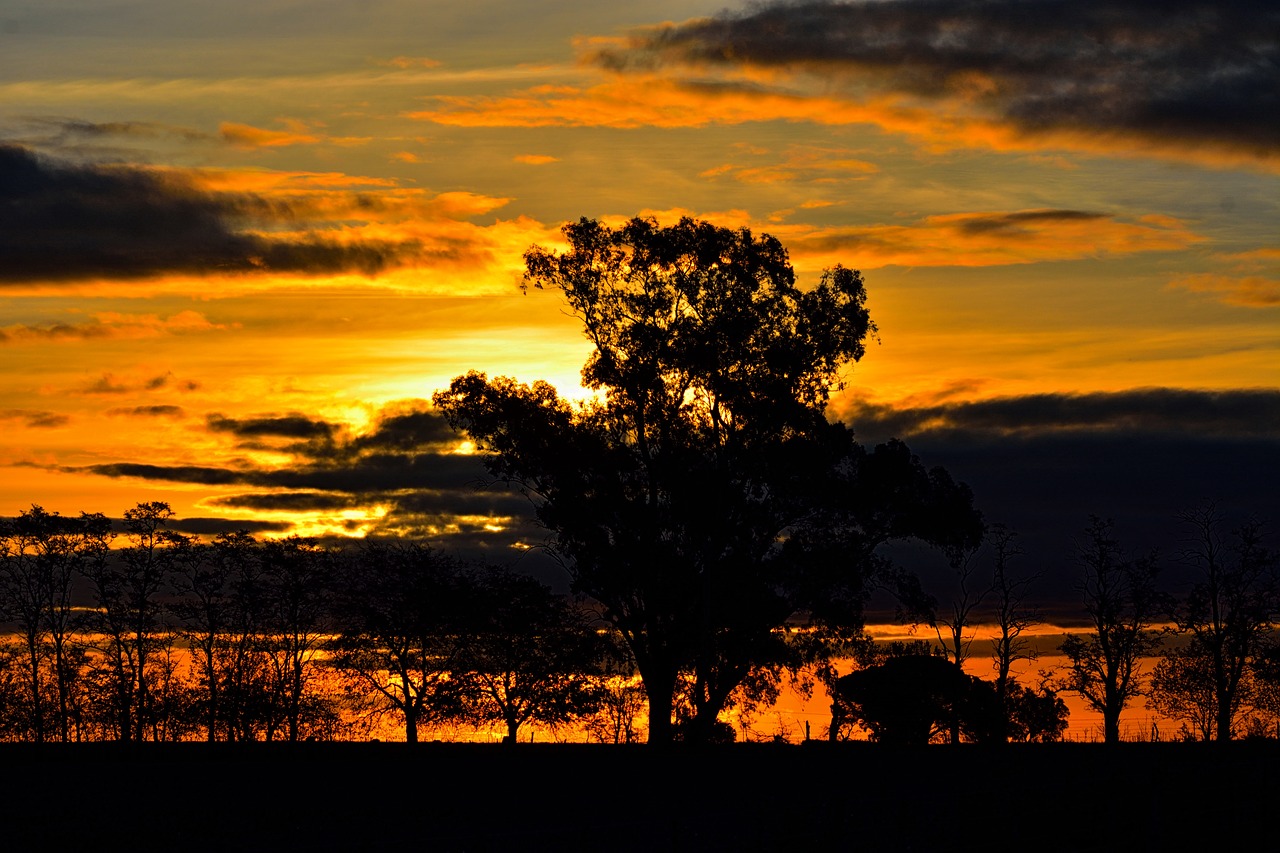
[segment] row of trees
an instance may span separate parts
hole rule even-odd
[[[1159,587],[1160,561],[1157,554],[1127,555],[1108,520],[1093,518],[1079,551],[1083,572],[1081,591],[1091,630],[1086,634],[1068,636],[1061,649],[1071,663],[1064,683],[1103,716],[1105,742],[1119,741],[1121,712],[1139,697],[1148,695],[1156,711],[1181,723],[1184,737],[1220,741],[1272,728],[1280,717],[1280,647],[1274,632],[1280,616],[1280,579],[1276,554],[1264,547],[1262,522],[1250,520],[1228,532],[1222,513],[1210,502],[1180,514],[1187,535],[1176,559],[1192,570],[1193,578],[1183,595],[1172,595]],[[1141,661],[1164,648],[1148,681],[1141,671]]]
[[[1276,555],[1263,546],[1263,524],[1252,519],[1228,532],[1223,514],[1210,502],[1179,515],[1186,536],[1172,560],[1187,576],[1175,592],[1160,583],[1163,561],[1156,552],[1130,556],[1113,533],[1113,522],[1093,517],[1077,547],[1081,595],[1089,630],[1067,634],[1059,649],[1068,664],[1040,671],[1035,689],[1022,685],[1011,674],[1016,663],[1036,661],[1041,653],[1028,631],[1044,621],[1027,596],[1037,575],[1017,575],[1011,562],[1022,554],[1015,533],[996,525],[981,549],[952,551],[953,597],[932,607],[930,621],[938,640],[855,649],[856,671],[829,684],[833,698],[833,739],[852,730],[889,742],[1054,740],[1065,730],[1066,710],[1057,694],[1074,693],[1102,717],[1104,742],[1120,741],[1122,712],[1144,696],[1154,712],[1178,725],[1182,739],[1227,740],[1242,736],[1272,736],[1280,723],[1280,646],[1275,630],[1280,617],[1280,578]],[[978,623],[995,629],[989,652],[994,677],[988,680],[970,675],[971,648]]]
[[[827,419],[827,402],[875,332],[859,272],[837,265],[812,286],[799,287],[785,250],[775,238],[688,219],[667,228],[638,217],[615,229],[588,218],[564,227],[567,250],[528,249],[524,285],[559,291],[593,347],[581,377],[595,397],[577,404],[549,385],[469,372],[432,397],[438,410],[482,452],[494,480],[524,493],[578,594],[596,603],[609,634],[619,639],[647,695],[649,740],[714,740],[726,708],[775,696],[784,675],[808,667],[822,673],[862,633],[864,603],[877,591],[891,591],[905,617],[933,621],[961,684],[968,629],[979,601],[965,585],[972,556],[987,532],[969,489],[940,468],[928,468],[899,440],[865,448],[847,424]],[[160,657],[151,639],[166,571],[156,568],[159,554],[205,553],[157,524],[167,507],[143,504],[126,518],[128,543],[119,559],[108,559],[102,519],[85,516],[83,575],[94,589],[97,633],[118,737],[141,737],[154,689],[147,667]],[[414,730],[462,673],[490,666],[460,667],[424,626],[402,635],[387,627],[388,616],[359,605],[395,598],[415,584],[468,585],[433,580],[418,554],[367,553],[376,578],[348,572],[349,596],[334,599],[362,649],[334,646],[335,659],[351,671],[378,668],[368,686]],[[1063,647],[1073,662],[1071,687],[1104,711],[1108,739],[1118,732],[1118,713],[1134,694],[1134,662],[1151,648],[1152,611],[1142,561],[1123,558],[1104,525],[1090,533],[1084,596],[1095,630]],[[269,593],[251,619],[254,637],[273,637],[264,650],[281,722],[263,725],[299,737],[303,699],[300,683],[325,634],[309,596],[328,587],[307,576],[327,565],[304,539],[252,545],[262,556],[236,564],[256,566]],[[58,734],[67,736],[75,662],[67,656],[72,609],[58,581],[35,597],[16,583],[15,621],[24,626],[31,691],[39,694],[40,644],[49,643],[55,698],[35,705],[57,707]],[[1230,708],[1255,648],[1237,651],[1236,621],[1215,621],[1230,592],[1213,556],[1202,606],[1194,595],[1180,612],[1196,649],[1207,649],[1217,698],[1216,734],[1231,736]],[[213,737],[225,692],[215,697],[216,661],[226,656],[219,584],[236,572],[222,567],[205,575],[184,567],[187,641],[201,652]],[[997,590],[1003,598],[994,692],[1005,739],[1017,695],[1010,668],[1025,652],[1024,584],[1005,573],[1013,539],[996,531]],[[894,564],[881,546],[908,539],[947,552],[963,584],[957,604],[942,621],[913,575]],[[500,623],[441,629],[449,637],[499,635]],[[242,546],[229,539],[211,546],[210,566]],[[966,718],[952,709],[949,739],[960,742]],[[395,631],[419,617],[397,610]],[[451,625],[439,611],[420,625]]]
[[[593,725],[623,741],[635,736],[635,691],[616,648],[582,611],[534,580],[491,567],[467,566],[419,543],[370,543],[340,551],[300,537],[261,541],[245,533],[223,534],[206,543],[167,529],[172,510],[164,503],[143,503],[127,511],[120,536],[100,513],[68,518],[35,507],[0,527],[0,616],[14,631],[0,649],[0,738],[41,741],[202,739],[234,741],[338,737],[393,714],[411,742],[425,723],[503,724],[511,740],[530,721],[553,725],[605,714]],[[609,714],[610,701],[630,706],[631,715]]]

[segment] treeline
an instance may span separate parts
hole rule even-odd
[[[1265,524],[1253,518],[1230,528],[1217,505],[1207,502],[1179,514],[1180,548],[1169,553],[1132,553],[1121,544],[1112,521],[1093,516],[1076,545],[1080,592],[1086,630],[1068,633],[1058,649],[1067,665],[1042,671],[1033,690],[1011,676],[1019,661],[1026,670],[1040,655],[1031,630],[1045,622],[1030,597],[1037,575],[1019,574],[1013,566],[1022,553],[1015,533],[998,525],[988,531],[982,546],[949,551],[954,593],[947,601],[932,600],[917,608],[936,632],[937,642],[899,643],[860,654],[858,671],[832,682],[834,709],[833,738],[842,727],[858,726],[880,741],[925,743],[930,741],[1053,740],[1065,731],[1066,711],[1057,694],[1074,693],[1103,718],[1101,737],[1107,744],[1122,740],[1121,714],[1139,700],[1178,728],[1160,733],[1157,722],[1145,737],[1188,740],[1229,740],[1240,737],[1280,737],[1280,646],[1275,630],[1280,619],[1280,561],[1264,543]],[[966,673],[977,624],[995,627],[990,649],[994,678],[984,680]],[[1170,568],[1182,569],[1180,581],[1169,580]]]
[[[503,726],[512,741],[523,724],[576,724],[599,740],[634,741],[643,697],[614,641],[584,612],[536,581],[493,567],[466,565],[422,544],[365,542],[345,550],[300,537],[260,540],[246,533],[227,533],[205,543],[169,529],[171,507],[154,501],[125,511],[121,533],[100,513],[67,518],[34,506],[0,528],[0,614],[9,632],[0,649],[0,739],[12,741],[288,741],[361,738],[392,718],[414,742],[424,726],[446,723]]]
[[[342,549],[307,538],[259,539],[240,531],[204,541],[169,529],[174,515],[167,504],[152,501],[125,511],[122,526],[97,513],[68,518],[36,507],[0,524],[0,617],[7,633],[0,645],[0,741],[225,741],[363,739],[396,726],[408,742],[445,726],[501,727],[512,742],[526,725],[567,726],[596,740],[616,743],[643,740],[647,698],[624,640],[608,622],[530,578],[496,567],[468,564],[419,542],[362,541]],[[920,592],[913,617],[935,629],[938,641],[889,644],[818,630],[795,635],[789,666],[756,667],[726,704],[747,716],[774,703],[787,678],[804,690],[822,682],[834,700],[828,738],[866,737],[891,743],[1049,741],[1061,739],[1068,724],[1061,692],[1075,693],[1103,717],[1103,740],[1119,741],[1122,713],[1140,699],[1180,728],[1162,735],[1203,740],[1274,736],[1280,731],[1280,651],[1274,630],[1280,607],[1276,555],[1263,546],[1263,525],[1252,521],[1228,531],[1216,507],[1207,504],[1183,514],[1185,546],[1172,557],[1192,571],[1192,580],[1174,595],[1160,587],[1161,556],[1126,552],[1108,521],[1094,517],[1077,546],[1082,600],[1089,630],[1069,634],[1059,649],[1070,664],[1025,686],[1012,674],[1038,658],[1031,630],[1043,620],[1029,597],[1036,577],[1015,572],[1017,534],[996,526],[981,546],[948,551],[957,592],[943,603]],[[971,648],[977,624],[994,625],[991,678],[973,676]],[[678,740],[695,714],[694,697],[677,691],[673,717]],[[735,731],[721,721],[711,739],[734,740]]]

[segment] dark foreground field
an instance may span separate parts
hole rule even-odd
[[[371,744],[231,745],[186,744],[132,748],[103,744],[64,747],[0,746],[0,835],[6,850],[585,850],[1181,850],[1207,844],[1211,849],[1272,848],[1280,839],[1279,744],[1127,744],[1113,750],[1088,743],[989,750],[975,747],[893,750],[866,744],[746,745],[700,750],[568,745]]]

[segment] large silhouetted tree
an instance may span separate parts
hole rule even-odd
[[[570,248],[564,254],[535,247],[526,252],[526,284],[561,291],[593,347],[581,377],[600,396],[584,406],[571,405],[544,381],[529,386],[472,372],[434,398],[453,426],[464,429],[487,454],[491,471],[533,499],[539,521],[552,532],[550,547],[569,569],[576,589],[596,599],[629,646],[649,696],[651,743],[671,740],[672,704],[678,678],[691,677],[694,714],[686,733],[710,735],[728,696],[753,668],[787,656],[777,629],[794,611],[805,610],[824,623],[856,624],[873,577],[888,565],[874,550],[888,539],[918,537],[937,543],[974,541],[982,528],[968,492],[939,469],[926,470],[901,442],[865,451],[846,426],[826,420],[829,394],[873,331],[859,272],[836,266],[813,288],[798,287],[785,250],[776,239],[687,219],[670,228],[636,218],[616,229],[584,219],[563,229]]]
[[[1120,739],[1119,719],[1124,708],[1145,690],[1140,677],[1140,659],[1159,644],[1159,636],[1150,629],[1161,611],[1161,598],[1155,586],[1157,568],[1154,555],[1134,558],[1127,557],[1112,532],[1112,522],[1094,516],[1088,528],[1085,541],[1078,548],[1083,577],[1080,587],[1092,630],[1086,635],[1068,634],[1060,649],[1069,660],[1069,671],[1063,687],[1078,693],[1090,706],[1103,715],[1105,743],[1117,743]]]

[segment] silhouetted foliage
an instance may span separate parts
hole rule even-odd
[[[1112,522],[1094,516],[1087,530],[1085,543],[1078,548],[1084,575],[1080,588],[1093,630],[1087,635],[1068,634],[1060,649],[1070,662],[1070,670],[1062,687],[1079,694],[1092,707],[1103,715],[1105,743],[1118,743],[1120,738],[1119,718],[1125,707],[1145,691],[1140,676],[1140,660],[1160,644],[1160,637],[1150,628],[1163,609],[1162,598],[1155,586],[1157,567],[1154,555],[1128,559],[1112,534]]]
[[[833,728],[838,729],[841,721],[851,719],[866,728],[876,742],[901,745],[926,744],[936,735],[947,730],[958,715],[958,702],[968,689],[969,679],[944,657],[931,654],[910,654],[888,658],[882,663],[855,671],[837,680],[834,704],[840,706],[840,721],[833,721]]]
[[[358,676],[385,703],[383,707],[403,719],[406,741],[417,742],[421,725],[448,716],[444,686],[456,664],[459,642],[459,569],[454,560],[422,543],[366,542],[342,562],[336,599],[337,634],[331,645],[335,665]]]
[[[875,582],[899,577],[874,549],[889,539],[915,537],[942,544],[977,540],[982,526],[967,491],[939,469],[926,470],[901,442],[865,451],[846,427],[825,418],[827,398],[847,364],[861,357],[871,324],[860,274],[838,266],[813,289],[801,290],[779,241],[688,219],[668,228],[637,218],[615,230],[585,218],[563,229],[571,249],[561,255],[535,246],[526,253],[526,284],[560,290],[593,346],[582,378],[602,399],[576,408],[543,381],[530,386],[473,373],[458,378],[434,399],[454,427],[464,429],[486,453],[494,476],[521,489],[534,503],[538,519],[553,534],[549,546],[571,572],[575,589],[596,599],[630,648],[650,698],[649,741],[670,741],[674,698],[682,672],[691,674],[689,738],[711,737],[718,713],[754,667],[783,661],[792,653],[775,629],[797,610],[809,611],[821,625],[859,626],[862,604]]]
[[[892,644],[865,657],[863,667],[837,680],[833,690],[831,739],[852,734],[852,728],[864,728],[878,743],[924,744],[937,739],[982,743],[1059,741],[1068,724],[1068,708],[1052,689],[1031,690],[1010,679],[1001,698],[995,682],[965,674],[932,644],[918,643]]]
[[[459,700],[459,716],[476,725],[496,722],[505,725],[507,743],[517,743],[519,728],[528,721],[556,726],[596,712],[602,700],[598,677],[603,674],[602,658],[607,652],[600,636],[580,610],[533,578],[513,574],[500,568],[489,567],[466,574],[459,604],[464,629],[459,639],[459,651],[450,682],[450,692]]]
[[[1191,644],[1166,663],[1164,686],[1166,699],[1182,692],[1194,725],[1202,735],[1224,741],[1232,739],[1245,698],[1254,659],[1267,648],[1280,606],[1280,585],[1276,573],[1276,557],[1262,546],[1262,524],[1253,520],[1234,530],[1229,541],[1223,530],[1224,520],[1214,504],[1208,502],[1179,516],[1191,529],[1191,537],[1181,557],[1196,569],[1198,577],[1190,591],[1177,605],[1173,613],[1179,632],[1188,635]],[[1213,707],[1212,720],[1203,718],[1207,702]]]
[[[109,522],[100,514],[83,514],[77,518],[67,518],[36,505],[0,527],[0,620],[12,624],[20,635],[24,652],[24,682],[21,702],[26,708],[25,717],[34,741],[41,742],[51,735],[51,722],[58,738],[64,742],[72,738],[76,701],[75,692],[81,668],[74,661],[79,657],[70,644],[75,627],[72,593],[76,578],[105,560],[111,536]]]

